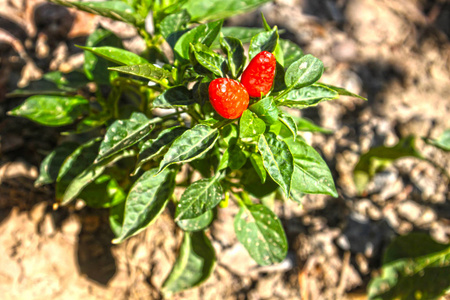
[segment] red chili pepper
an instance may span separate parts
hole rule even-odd
[[[244,86],[236,80],[224,78],[219,78],[212,81],[209,86],[209,98],[212,105],[217,112],[223,117],[229,119],[234,119],[239,118],[242,114],[247,108],[249,103],[249,95]]]
[[[262,51],[255,56],[244,71],[241,78],[241,82],[244,86],[251,97],[260,97],[266,95],[270,90],[272,86],[275,75],[276,64],[276,60],[275,56],[271,53],[266,51]]]

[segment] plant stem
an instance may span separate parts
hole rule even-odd
[[[218,122],[214,124],[212,128],[215,129],[220,129],[224,127],[229,124],[233,123],[236,120],[234,119],[225,119],[223,120]]]

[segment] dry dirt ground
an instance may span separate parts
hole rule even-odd
[[[450,237],[449,181],[432,164],[414,159],[401,159],[373,179],[366,194],[358,197],[352,178],[352,171],[360,154],[375,146],[395,144],[401,138],[411,134],[421,137],[436,137],[446,128],[450,128],[450,5],[448,1],[399,0],[278,0],[261,8],[270,24],[284,30],[283,37],[297,42],[305,51],[323,59],[327,69],[322,81],[343,87],[368,97],[368,102],[346,97],[302,112],[303,116],[333,130],[334,134],[304,134],[305,138],[323,155],[333,173],[340,197],[336,199],[324,196],[306,196],[302,208],[291,202],[274,206],[282,221],[290,242],[288,259],[276,266],[257,267],[235,238],[231,222],[238,208],[232,206],[221,210],[209,233],[217,252],[218,264],[211,278],[200,287],[177,295],[173,299],[364,299],[365,288],[372,275],[377,273],[384,248],[393,236],[415,230],[427,232],[439,241],[448,242]],[[92,16],[45,4],[39,0],[1,0],[0,8],[0,294],[3,299],[161,299],[159,288],[176,258],[181,235],[167,212],[146,231],[120,245],[111,245],[112,234],[107,223],[107,211],[89,209],[80,202],[71,207],[53,210],[53,187],[33,188],[39,164],[47,152],[61,140],[57,130],[44,128],[23,119],[6,117],[6,111],[19,104],[22,99],[7,99],[3,96],[18,85],[23,86],[50,70],[69,71],[82,65],[82,55],[73,45],[81,44],[98,23],[117,31],[130,49],[138,52],[142,45],[133,30]],[[418,148],[430,159],[450,171],[450,156],[419,141]],[[228,20],[227,25],[260,26],[262,22],[258,11]]]

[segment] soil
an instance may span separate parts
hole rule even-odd
[[[301,207],[294,202],[276,203],[274,208],[281,219],[289,238],[289,255],[282,264],[266,267],[257,266],[236,239],[231,221],[238,210],[234,205],[221,210],[209,233],[217,253],[218,263],[212,276],[201,286],[177,295],[172,299],[363,299],[370,276],[378,274],[383,250],[394,236],[414,231],[427,232],[440,242],[450,242],[450,192],[448,179],[430,163],[411,158],[401,159],[374,177],[363,197],[357,194],[352,177],[352,171],[360,155],[375,146],[395,144],[399,139],[412,134],[418,137],[437,138],[450,124],[450,4],[446,1],[402,0],[278,0],[261,7],[258,11],[229,19],[225,25],[261,26],[261,10],[269,23],[283,30],[282,36],[299,44],[305,51],[321,58],[327,68],[322,81],[342,87],[367,97],[368,101],[345,97],[302,111],[301,115],[334,132],[329,135],[305,133],[303,137],[321,153],[332,171],[340,196],[336,199],[320,195],[307,195]],[[89,209],[81,201],[70,207],[54,206],[53,186],[34,188],[33,183],[38,174],[38,166],[47,153],[64,138],[59,135],[59,129],[45,128],[23,119],[6,116],[6,112],[21,103],[22,98],[6,98],[4,94],[41,77],[45,72],[56,70],[67,72],[82,66],[82,54],[75,44],[83,44],[87,36],[99,24],[117,32],[131,51],[139,52],[143,46],[133,29],[117,23],[36,0],[5,0],[0,3],[0,295],[5,299],[162,299],[159,289],[175,261],[181,235],[167,211],[151,227],[120,245],[112,245],[107,210]],[[416,145],[424,155],[449,172],[450,155],[426,144],[420,138]]]

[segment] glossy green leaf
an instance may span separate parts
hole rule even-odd
[[[59,171],[64,161],[69,155],[75,151],[79,144],[74,142],[67,142],[62,144],[55,149],[46,156],[40,165],[40,169],[39,176],[34,184],[37,187],[42,185],[54,183],[58,176]]]
[[[249,109],[253,112],[261,119],[266,123],[270,125],[278,121],[278,109],[273,99],[273,97],[267,97],[250,106]]]
[[[156,97],[152,104],[153,107],[162,108],[173,108],[179,106],[186,106],[194,104],[195,100],[193,96],[191,91],[190,91],[184,86],[176,86],[170,88],[166,90],[160,95]]]
[[[397,159],[405,157],[415,157],[423,160],[423,156],[415,149],[415,139],[412,135],[405,138],[400,140],[395,146],[391,147],[381,146],[370,149],[367,153],[361,155],[359,160],[353,172],[354,180],[356,187],[359,193],[363,192],[372,177],[378,172],[382,170],[391,164]]]
[[[123,219],[124,218],[125,202],[121,202],[121,203],[115,206],[110,207],[109,214],[109,221],[110,227],[115,236],[119,236],[122,229]]]
[[[116,67],[111,67],[107,69],[115,71],[126,74],[134,75],[140,77],[146,78],[156,83],[163,84],[164,79],[172,80],[172,76],[170,72],[152,64],[143,64],[139,65],[126,66]]]
[[[80,146],[66,158],[59,171],[56,183],[55,195],[57,200],[61,200],[67,188],[74,178],[75,178],[93,164],[96,156],[97,156],[101,141],[101,138],[96,138]]]
[[[195,61],[204,68],[218,77],[224,77],[224,70],[226,70],[226,60],[220,55],[211,50],[207,47],[202,44],[198,43],[194,45],[191,44],[191,51],[195,57]],[[200,75],[205,73],[200,71],[202,70],[198,70],[198,64],[194,68]],[[207,73],[204,75],[208,75]]]
[[[252,10],[261,5],[269,1],[270,0],[230,0],[226,1],[218,0],[211,0],[207,1],[201,0],[189,0],[183,7],[187,10],[192,17],[192,19],[196,21],[205,20],[214,20],[226,18],[232,16],[246,12]]]
[[[126,151],[116,156],[98,163],[92,164],[76,176],[72,180],[65,190],[61,202],[62,205],[65,205],[76,199],[78,195],[80,195],[87,186],[93,184],[103,173],[108,165],[112,164],[117,161],[123,158],[135,155],[134,151]],[[89,194],[86,192],[85,196]],[[98,182],[99,185],[102,182]]]
[[[429,143],[446,151],[450,151],[450,129],[446,129],[437,139],[428,141]]]
[[[260,265],[268,265],[281,262],[286,257],[288,248],[287,240],[281,223],[277,216],[268,208],[263,205],[259,204],[257,205],[247,205],[241,208],[235,218],[234,225],[235,232],[239,242],[243,244],[252,258]]]
[[[351,92],[343,88],[334,86],[332,85],[321,83],[317,83],[314,85],[325,87],[332,90],[336,92],[340,95],[343,96],[347,96],[359,98],[364,100],[368,100],[367,99],[357,94]]]
[[[243,27],[237,26],[234,26],[230,27],[222,27],[221,32],[224,36],[233,37],[238,39],[243,43],[248,43],[251,41],[252,37],[261,32],[264,32],[264,29],[258,28]],[[220,40],[218,37],[211,46],[211,48],[216,49],[220,48]]]
[[[43,125],[50,126],[61,126],[71,124],[78,118],[89,110],[89,101],[79,96],[59,96],[39,95],[35,95],[26,99],[24,103],[7,113],[13,116],[21,116]]]
[[[391,299],[438,299],[449,291],[450,287],[450,244],[441,244],[436,242],[428,235],[421,233],[412,233],[405,236],[398,236],[388,247],[384,257],[381,276],[374,278],[370,283],[368,289],[368,299],[372,300]]]
[[[275,134],[270,132],[260,136],[258,144],[258,149],[261,154],[265,168],[271,177],[283,190],[287,196],[290,194],[291,184],[294,168],[294,160],[288,146],[284,141],[278,140]]]
[[[301,58],[304,54],[300,47],[296,44],[289,40],[281,39],[279,39],[279,43],[280,47],[282,50],[284,58],[284,64],[283,66],[288,69],[290,65]]]
[[[84,187],[77,197],[83,199],[87,206],[95,208],[109,208],[117,205],[125,201],[126,197],[126,194],[117,181],[111,175],[103,174]],[[70,189],[70,185],[68,189]]]
[[[279,35],[277,29],[275,25],[274,29],[268,32],[262,32],[258,34],[251,39],[249,51],[249,58],[251,59],[256,55],[262,51],[264,51],[273,52],[275,49],[278,43]]]
[[[177,205],[175,213],[175,220],[191,219],[196,218],[217,206],[223,198],[223,191],[217,177],[202,179],[195,182],[188,186],[184,193],[182,195]]]
[[[114,20],[121,21],[131,24],[135,25],[142,24],[144,20],[134,11],[135,10],[123,1],[116,1],[112,0],[108,1],[82,2],[78,2],[62,0],[51,0],[51,2],[68,7],[73,8],[97,15],[110,18]]]
[[[219,136],[218,131],[206,125],[200,124],[186,131],[179,137],[175,140],[161,162],[159,170],[160,171],[164,169],[171,164],[191,161],[200,157],[213,147]]]
[[[90,52],[96,55],[119,65],[131,65],[148,64],[149,62],[145,59],[134,53],[126,50],[114,47],[107,46],[99,47],[93,47],[77,46],[77,47]]]
[[[220,39],[221,48],[227,56],[228,67],[231,73],[233,79],[237,79],[243,70],[246,61],[246,57],[244,52],[244,48],[241,41],[234,37],[226,36],[228,37],[223,37],[223,34],[221,34]]]
[[[35,95],[39,94],[52,95],[65,95],[70,93],[74,93],[80,88],[86,85],[89,81],[86,77],[84,73],[79,70],[76,70],[68,73],[64,73],[59,71],[55,71],[44,74],[42,79],[35,81],[30,82],[28,86],[18,89],[14,90],[6,95],[8,97],[21,97]]]
[[[119,236],[112,241],[116,244],[119,243],[143,230],[153,222],[161,213],[166,206],[173,192],[175,183],[174,180],[175,174],[167,169],[158,174],[156,169],[151,169],[143,174],[133,185],[129,192],[126,200],[123,224],[121,232]]]
[[[143,113],[133,113],[129,119],[123,120],[117,120],[109,127],[101,144],[99,153],[96,159],[97,162],[102,160],[118,152],[128,148],[140,141],[149,135],[153,128],[150,123],[150,121]]]
[[[173,268],[163,284],[162,289],[163,294],[168,298],[172,294],[198,285],[205,281],[211,274],[214,268],[216,260],[214,249],[211,243],[202,230],[198,232],[190,233],[185,233],[178,257]]]
[[[132,174],[136,174],[142,166],[144,164],[149,161],[165,149],[170,147],[171,143],[183,133],[188,129],[184,127],[180,127],[172,127],[164,130],[160,132],[158,136],[154,139],[147,140],[141,147],[139,152],[137,165],[135,170]]]
[[[289,130],[292,134],[294,142],[295,141],[297,134],[297,129],[298,131],[297,125],[293,117],[286,113],[281,112],[280,114],[279,112],[279,119]]]
[[[112,72],[108,71],[108,68],[117,65],[112,62],[99,57],[92,53],[88,51],[84,51],[84,63],[83,67],[87,78],[100,84],[110,84],[110,81],[117,76],[117,72]],[[122,40],[109,30],[103,28],[99,28],[89,35],[86,41],[86,47],[98,47],[105,46],[119,48],[123,48]]]
[[[298,89],[312,84],[319,80],[324,70],[323,62],[313,56],[308,54],[309,55],[302,56],[301,58],[290,65],[286,72],[285,79],[286,86],[290,88],[294,88]]]
[[[237,170],[241,168],[246,162],[249,155],[249,153],[243,149],[243,146],[239,144],[231,144],[226,150],[223,155],[219,164],[219,170],[225,169],[225,168],[229,167],[233,170]]]
[[[296,122],[298,130],[298,131],[317,132],[329,134],[333,132],[332,130],[321,127],[315,124],[307,119],[303,118],[296,118]]]
[[[284,91],[287,87],[285,83],[285,70],[283,66],[277,61],[276,64],[275,79],[274,77],[273,88],[272,93],[278,93]]]
[[[263,161],[261,155],[258,153],[253,153],[252,155],[251,153],[250,159],[251,163],[261,180],[261,183],[265,183],[267,175],[267,173],[264,167]]]
[[[190,15],[186,10],[182,10],[178,12],[167,16],[161,21],[160,26],[160,30],[162,35],[171,46],[173,48],[178,40],[185,32],[187,25],[190,20]]]
[[[256,137],[264,133],[266,128],[265,122],[261,119],[254,115],[251,111],[247,109],[243,113],[240,119],[239,124],[239,133],[241,138],[249,138]]]
[[[301,108],[299,109],[314,106],[323,101],[326,101],[336,99],[340,96],[338,93],[325,87],[313,85],[298,89],[294,89],[287,93],[277,104],[290,107]]]
[[[295,140],[292,137],[285,140],[294,158],[294,170],[292,180],[292,190],[294,190],[298,193],[319,194],[326,194],[334,197],[338,197],[337,191],[336,191],[333,178],[329,169],[325,162],[317,151],[305,142],[299,139]]]
[[[187,63],[189,60],[189,56],[190,44],[201,43],[208,47],[211,45],[218,35],[222,27],[223,21],[210,22],[212,23],[203,24],[189,31],[179,38],[175,45],[174,50],[177,55],[178,59],[183,63]]]
[[[184,231],[192,232],[195,231],[199,231],[204,229],[208,227],[211,223],[214,217],[213,210],[209,210],[207,211],[201,215],[195,218],[189,219],[185,219],[179,220],[176,222],[179,227]]]

